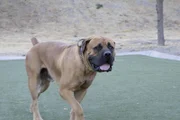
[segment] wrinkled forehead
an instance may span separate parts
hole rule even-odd
[[[100,44],[103,46],[108,46],[106,45],[111,44],[112,46],[116,46],[115,45],[114,41],[108,38],[102,37],[94,37],[96,38],[92,38],[89,44],[89,45],[93,47],[94,46],[96,46]]]

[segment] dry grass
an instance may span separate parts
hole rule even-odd
[[[116,41],[118,49],[122,49],[119,51],[135,51],[151,49],[174,54],[180,54],[178,53],[180,46],[179,42],[180,34],[179,35],[180,28],[180,6],[179,8],[180,1],[178,0],[164,1],[164,23],[165,29],[166,47],[160,47],[156,45],[156,21],[155,0],[126,0],[122,1],[116,0],[108,1],[110,0],[93,0],[89,1],[81,0],[71,0],[67,1],[61,0],[25,0],[1,0],[0,5],[0,54],[16,54],[20,55],[25,54],[31,47],[30,38],[35,36],[42,41],[48,41],[55,40],[62,41],[70,43],[75,43],[79,38],[84,37],[91,35],[101,35],[106,36],[112,38]],[[100,4],[104,6],[98,9],[97,9],[95,4]]]

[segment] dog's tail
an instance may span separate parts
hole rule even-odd
[[[33,46],[39,43],[37,39],[34,37],[31,39],[31,41],[33,45]]]

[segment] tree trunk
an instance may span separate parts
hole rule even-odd
[[[157,2],[156,8],[157,14],[157,23],[158,37],[158,45],[164,46],[165,45],[164,34],[163,19],[163,1],[165,0],[156,0]]]

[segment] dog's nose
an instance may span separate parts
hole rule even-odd
[[[104,57],[108,58],[113,54],[109,51],[105,51],[107,52],[104,52]]]

